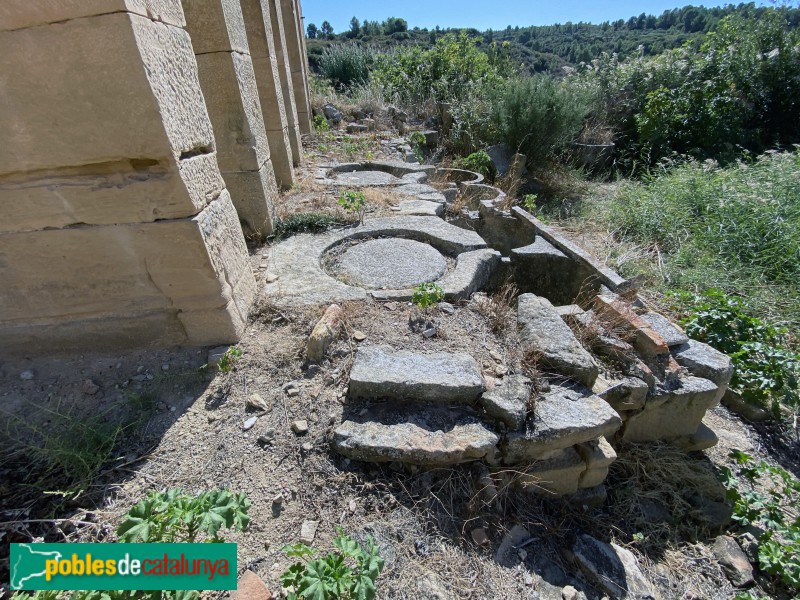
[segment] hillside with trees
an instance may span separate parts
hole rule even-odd
[[[602,53],[615,54],[622,59],[633,56],[655,56],[667,50],[681,47],[687,43],[698,46],[707,33],[713,30],[721,20],[732,14],[747,19],[759,19],[768,9],[751,2],[710,8],[692,5],[665,11],[660,15],[642,14],[628,18],[596,24],[581,22],[525,27],[509,25],[505,30],[488,30],[466,29],[467,35],[474,40],[479,48],[488,48],[494,42],[505,43],[511,61],[523,72],[554,72],[568,65],[574,66],[597,59]],[[308,23],[307,30],[309,56],[312,66],[317,66],[324,49],[332,44],[351,40],[380,49],[386,49],[400,45],[416,45],[429,48],[442,36],[459,30],[448,28],[411,28],[404,18],[391,17],[382,22],[361,20],[354,16],[347,31],[335,33],[328,20],[319,25]],[[792,10],[788,16],[789,25],[796,28],[800,22],[800,11]]]

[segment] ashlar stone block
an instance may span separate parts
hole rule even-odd
[[[150,19],[179,27],[183,26],[185,22],[180,0],[4,0],[0,5],[0,30],[14,30],[87,17],[124,12],[133,13]]]

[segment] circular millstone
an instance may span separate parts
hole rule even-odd
[[[415,241],[397,238],[389,238],[369,241],[356,245],[343,253],[336,266],[336,275],[350,285],[370,289],[408,289],[421,283],[435,281],[445,274],[447,267],[445,258],[430,245]]]

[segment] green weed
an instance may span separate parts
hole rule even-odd
[[[366,550],[358,543],[339,531],[339,535],[333,541],[336,550],[317,559],[318,551],[302,543],[284,546],[283,551],[290,557],[302,559],[294,564],[281,576],[281,585],[291,590],[287,600],[331,600],[335,599],[350,600],[372,600],[376,594],[375,582],[381,573],[385,562],[372,538],[368,538]]]
[[[364,217],[367,207],[366,197],[363,192],[357,191],[346,191],[338,198],[338,204],[343,207],[346,211],[356,214],[358,217],[360,225],[364,223]]]
[[[793,594],[800,593],[800,514],[797,509],[800,504],[800,481],[783,468],[769,465],[763,461],[756,462],[750,455],[735,449],[731,454],[739,468],[735,475],[729,468],[723,471],[723,481],[728,491],[728,499],[733,505],[733,519],[741,526],[755,525],[763,531],[759,540],[758,555],[759,565],[762,570],[783,582]]]
[[[425,310],[443,300],[444,296],[444,291],[441,286],[433,282],[425,282],[414,287],[411,302],[423,310]]]
[[[152,492],[143,500],[130,509],[117,529],[118,540],[123,543],[154,542],[164,543],[183,542],[195,542],[202,533],[212,542],[223,542],[221,530],[233,528],[238,531],[246,529],[250,519],[247,513],[251,505],[245,494],[221,490],[206,491],[196,496],[191,496],[178,489],[172,489],[165,492]]]

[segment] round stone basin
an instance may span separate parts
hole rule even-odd
[[[382,171],[355,171],[336,174],[335,179],[336,183],[352,186],[371,186],[369,187],[395,185],[400,184],[401,180],[393,175]]]
[[[334,272],[337,278],[350,285],[367,289],[409,289],[421,283],[438,280],[446,273],[447,265],[446,258],[430,245],[416,241],[397,238],[388,238],[367,241],[356,245],[343,252],[336,262]]]

